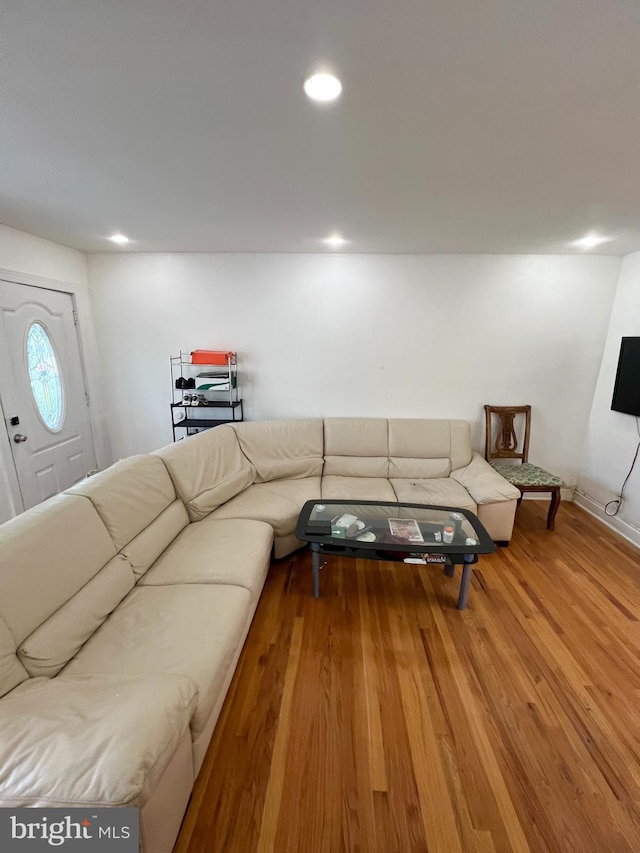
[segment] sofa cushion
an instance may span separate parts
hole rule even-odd
[[[223,425],[203,432],[162,448],[154,453],[165,463],[173,481],[177,494],[185,504],[191,520],[198,521],[245,489],[253,483],[255,470],[241,451],[236,434],[231,426]]]
[[[46,620],[28,637],[21,644],[17,654],[31,676],[53,676],[62,669],[135,585],[136,578],[129,563],[120,553],[110,561],[71,598]]]
[[[415,478],[430,479],[449,476],[450,471],[469,463],[471,456],[470,429],[468,422],[453,420],[415,419],[388,419],[389,437],[389,478]]]
[[[198,703],[191,721],[192,734],[195,739],[211,714],[253,611],[249,590],[238,586],[210,584],[184,584],[167,586],[137,586],[90,639],[63,671],[64,675],[95,674],[101,673],[137,675],[156,673],[185,675],[192,679],[198,690]]]
[[[19,644],[91,579],[116,555],[116,549],[106,528],[90,501],[78,495],[61,494],[52,498],[0,526],[0,615],[4,620],[15,642]]]
[[[396,501],[396,495],[388,479],[384,478],[338,476],[330,475],[322,477],[322,498],[327,499],[386,501]]]
[[[185,527],[189,524],[189,518],[183,502],[177,498],[147,527],[130,541],[122,550],[122,554],[127,558],[136,576],[141,577]]]
[[[137,675],[63,676],[53,679],[32,679],[15,690],[0,703],[0,807],[63,807],[79,805],[140,807],[154,790],[187,727],[195,706],[197,691],[192,681],[182,675]]]
[[[256,600],[262,590],[270,562],[274,534],[271,525],[261,521],[242,519],[226,519],[218,520],[210,518],[190,524],[176,539],[139,582],[140,586],[197,583],[231,584],[244,587],[250,591],[252,600]]]
[[[4,620],[0,616],[0,698],[14,688],[28,677],[28,673],[21,664],[16,654],[16,644]]]
[[[242,493],[212,513],[212,518],[218,519],[227,518],[249,518],[267,522],[273,527],[276,536],[286,536],[294,532],[298,516],[303,505],[308,500],[321,498],[320,477],[310,477],[302,479],[278,480],[267,483],[254,484]]]
[[[324,422],[324,446],[325,464],[323,470],[323,476],[330,475],[354,477],[388,478],[388,429],[386,419],[372,418],[326,418]]]
[[[242,451],[255,468],[256,472],[255,483],[275,480],[312,477],[321,475],[323,466],[323,423],[321,419],[288,420],[239,423],[233,426],[239,441]]]
[[[109,468],[67,490],[67,494],[82,495],[90,500],[110,533],[116,548],[120,550],[159,516],[176,498],[174,487],[163,463],[154,455],[137,455],[120,461]]]
[[[477,508],[475,503],[465,488],[451,478],[437,478],[433,479],[392,479],[391,483],[398,501],[404,503],[414,503],[467,509],[475,513]]]

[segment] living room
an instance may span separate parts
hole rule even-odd
[[[69,293],[75,310],[93,453],[85,473],[171,444],[169,356],[202,348],[236,351],[247,422],[342,418],[462,420],[469,423],[472,449],[484,456],[484,405],[532,405],[530,460],[564,481],[556,531],[545,529],[546,501],[524,500],[517,511],[510,546],[480,559],[465,616],[455,610],[451,581],[433,578],[435,569],[406,569],[430,602],[418,615],[409,579],[390,590],[389,568],[372,569],[369,610],[347,598],[360,593],[345,559],[328,568],[320,600],[311,599],[308,550],[274,561],[189,809],[179,851],[274,849],[561,850],[582,846],[593,833],[578,781],[575,800],[561,788],[563,747],[534,778],[554,777],[547,794],[575,809],[563,840],[561,822],[522,805],[532,791],[514,792],[518,774],[494,730],[465,719],[479,755],[465,767],[462,741],[447,753],[450,731],[435,713],[433,739],[413,745],[412,792],[393,790],[390,743],[381,745],[388,776],[354,807],[386,840],[375,848],[372,828],[347,841],[337,828],[358,822],[332,815],[325,838],[304,832],[323,812],[306,803],[287,831],[284,805],[268,826],[276,775],[263,779],[255,802],[241,794],[261,832],[245,834],[215,770],[233,763],[220,741],[235,717],[249,718],[252,692],[274,679],[280,717],[305,706],[303,653],[296,666],[298,699],[287,701],[292,670],[282,661],[265,677],[260,639],[275,631],[275,612],[294,630],[297,617],[318,631],[341,624],[339,602],[383,621],[382,591],[429,635],[442,637],[454,688],[453,644],[463,656],[493,628],[490,644],[515,644],[527,624],[542,643],[544,618],[562,635],[559,608],[584,617],[594,670],[571,670],[571,684],[585,683],[602,740],[597,745],[618,776],[601,771],[620,801],[634,801],[640,767],[630,756],[639,728],[630,727],[627,742],[612,718],[626,719],[639,680],[633,624],[640,616],[636,569],[640,542],[640,491],[637,418],[611,409],[622,337],[640,337],[640,224],[637,201],[637,12],[627,3],[513,4],[509,9],[371,4],[216,3],[86,4],[11,2],[5,14],[4,187],[0,223],[0,277],[15,287]],[[496,780],[490,805],[471,801],[446,830],[431,824],[419,770],[441,732],[440,757],[453,805],[478,768]],[[4,351],[0,398],[7,428],[0,435],[0,523],[26,510],[15,460],[15,429],[9,355]],[[618,806],[607,803],[596,850],[627,851],[640,836],[640,817],[630,806],[618,832],[611,829]],[[335,101],[316,103],[303,90],[304,81],[319,71],[338,76],[343,90]],[[270,728],[269,755],[257,776],[292,759],[283,735]],[[606,677],[608,641],[624,657],[630,681]],[[569,567],[598,555],[586,593]],[[412,722],[425,723],[401,685],[399,710]],[[243,792],[250,781],[250,755],[242,753],[236,787]],[[280,778],[281,791],[295,790],[309,768]],[[535,683],[536,671],[512,665],[511,677]],[[264,735],[269,726],[265,707],[252,725]],[[415,806],[423,817],[419,830],[403,814]],[[344,626],[347,647],[360,641],[353,625]],[[549,578],[564,570],[554,608],[552,584]],[[589,770],[593,799],[607,798]],[[514,602],[531,593],[523,618]],[[401,629],[390,621],[387,630],[396,643]],[[305,633],[302,648],[320,641]],[[279,599],[284,583],[294,598]],[[459,683],[459,696],[477,702]],[[292,632],[280,651],[289,655]]]

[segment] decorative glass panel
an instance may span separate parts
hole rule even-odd
[[[39,414],[46,427],[52,431],[58,431],[61,427],[63,419],[64,407],[63,389],[57,359],[49,336],[43,325],[34,322],[29,329],[26,344],[27,362],[32,391]]]

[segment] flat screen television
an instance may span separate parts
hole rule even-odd
[[[640,337],[624,337],[622,338],[611,409],[613,410],[631,415],[640,416]]]

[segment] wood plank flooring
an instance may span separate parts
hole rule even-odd
[[[447,579],[439,568],[332,558],[321,574],[321,599],[311,597],[311,559],[308,550],[274,563],[178,840],[175,853],[507,853],[638,853],[640,843],[640,553],[572,503],[561,505],[554,533],[545,529],[546,502],[525,501],[520,509],[511,546],[481,559],[474,571],[468,611],[455,610],[459,578]]]

